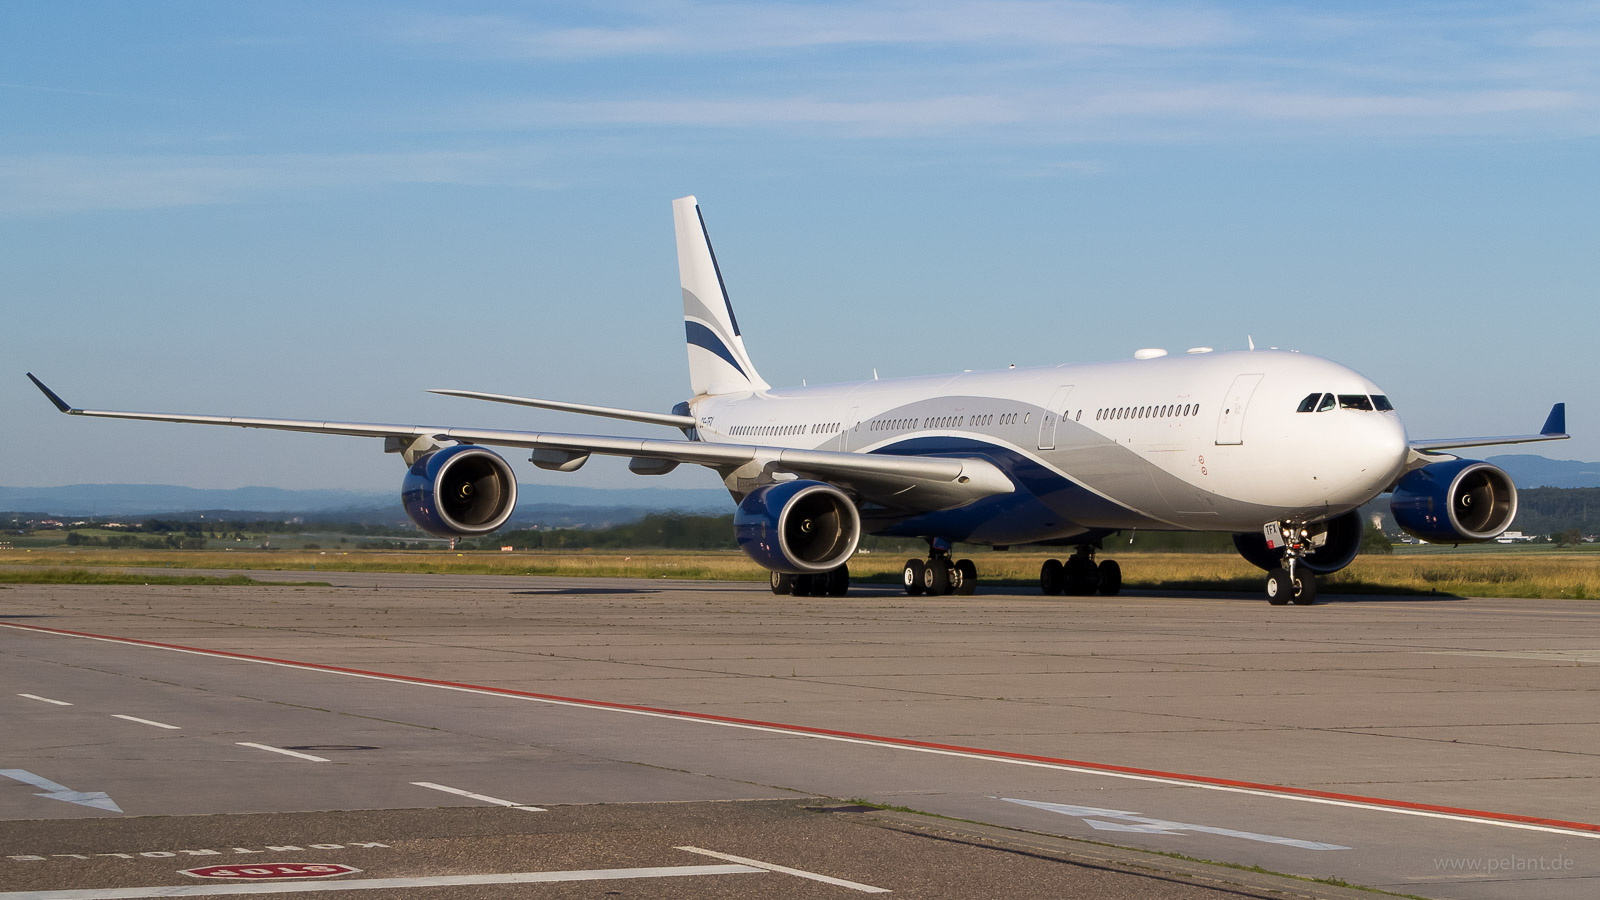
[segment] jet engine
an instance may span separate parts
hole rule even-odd
[[[856,549],[861,533],[860,515],[851,499],[839,489],[821,482],[799,480],[763,485],[746,495],[735,512],[734,521],[736,537],[742,551],[753,560],[769,570],[790,574],[810,574],[826,572],[846,563]]]
[[[487,534],[502,526],[511,515],[516,502],[517,486],[513,471],[502,457],[486,449],[469,445],[453,445],[432,452],[417,459],[406,473],[402,489],[402,502],[409,518],[424,530],[441,538]]]
[[[1517,493],[1513,481],[1505,471],[1489,463],[1471,460],[1453,460],[1428,465],[1410,472],[1400,479],[1393,492],[1391,510],[1396,522],[1404,531],[1431,543],[1464,543],[1489,541],[1501,534],[1511,523],[1517,511]]]
[[[1324,529],[1325,539],[1321,546],[1312,545],[1316,548],[1300,561],[1316,574],[1328,574],[1341,570],[1350,564],[1358,553],[1364,527],[1359,511],[1352,511],[1309,527],[1315,536],[1317,529]],[[1266,571],[1283,567],[1283,551],[1268,548],[1265,536],[1261,532],[1233,534],[1233,539],[1237,550],[1248,562]]]

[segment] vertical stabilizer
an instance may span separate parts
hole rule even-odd
[[[691,196],[674,200],[673,206],[691,385],[695,394],[718,394],[766,390],[770,387],[757,373],[746,351],[696,199]]]

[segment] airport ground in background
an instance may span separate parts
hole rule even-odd
[[[728,581],[764,581],[765,571],[736,551],[544,551],[492,552],[317,550],[245,551],[163,551],[81,548],[0,551],[0,566],[48,566],[77,569],[102,567],[363,572],[659,578]],[[1358,557],[1349,568],[1322,579],[1323,594],[1393,594],[1586,599],[1600,598],[1600,553],[1595,550],[1430,547]],[[1264,575],[1235,554],[1119,552],[1114,540],[1100,556],[1120,560],[1126,587],[1133,590],[1252,591],[1259,589]],[[1070,553],[1069,547],[1053,552],[974,552],[983,585],[1025,593],[1036,586],[1041,561]],[[850,562],[852,578],[859,583],[897,583],[904,557],[894,553],[857,554]]]

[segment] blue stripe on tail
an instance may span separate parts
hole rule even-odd
[[[744,377],[749,377],[726,344],[713,330],[698,322],[685,320],[686,337],[689,344],[706,349],[728,362]]]

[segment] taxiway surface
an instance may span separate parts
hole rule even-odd
[[[1444,898],[1594,897],[1600,886],[1600,606],[1584,601],[1336,597],[1314,607],[1271,607],[1254,596],[1063,598],[984,592],[972,597],[914,598],[869,585],[844,598],[777,598],[756,585],[638,580],[320,573],[253,573],[256,577],[329,580],[334,587],[8,586],[0,596],[0,806],[0,898],[160,883],[154,874],[243,859],[309,866],[324,858],[362,870],[325,881],[581,872],[540,889],[604,892],[616,885],[592,872],[672,871],[627,880],[629,893],[737,896],[757,876],[765,893],[799,896],[856,889],[751,865],[752,861],[914,896],[1060,893],[1067,877],[1106,877],[1107,897],[1169,891],[1338,894],[1339,888],[1238,874],[1107,849],[1104,843]],[[824,798],[856,798],[950,818],[873,812]],[[463,882],[429,887],[490,896]],[[402,847],[395,856],[350,841]]]

